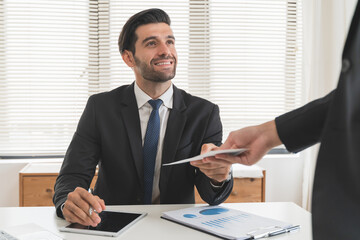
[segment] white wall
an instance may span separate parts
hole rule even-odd
[[[19,177],[18,173],[26,164],[27,163],[20,162],[16,162],[12,163],[5,160],[0,160],[0,186],[1,192],[0,190],[1,195],[0,200],[0,207],[17,206],[19,205]]]
[[[45,159],[40,160],[0,160],[0,207],[14,207],[19,206],[19,171],[26,166],[29,162],[59,162],[62,160]]]
[[[265,202],[293,202],[302,207],[302,197],[303,175],[304,160],[302,154],[286,154],[282,155],[268,155],[263,159],[256,164],[266,170],[266,175]]]
[[[301,157],[297,154],[295,155],[268,155],[256,165],[258,165],[266,170],[266,188],[265,197],[266,201],[273,202],[279,201],[280,202],[288,201],[293,202],[301,206],[302,191],[303,161]],[[61,162],[61,160],[52,160],[44,159],[42,160],[0,160],[0,187],[1,191],[0,200],[0,207],[10,207],[19,206],[19,171],[30,162]]]

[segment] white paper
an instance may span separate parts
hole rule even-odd
[[[211,151],[204,154],[199,155],[191,158],[185,159],[170,163],[164,164],[162,165],[165,166],[180,164],[189,162],[204,159],[202,158],[210,157],[214,156],[218,154],[225,154],[238,155],[246,151],[248,149],[227,149],[225,150],[221,150]]]
[[[163,217],[170,220],[210,233],[229,239],[247,239],[253,235],[258,235],[276,229],[280,229],[290,227],[291,224],[273,219],[263,217],[238,210],[216,206],[208,206],[206,207],[195,207],[165,212],[163,213]]]
[[[63,239],[59,237],[50,232],[46,231],[40,231],[38,232],[30,233],[19,236],[19,239],[22,240],[61,240]]]
[[[5,228],[4,230],[10,234],[16,237],[20,240],[62,240],[64,239],[60,237],[53,233],[38,225],[34,223],[27,223],[29,224],[18,225]]]

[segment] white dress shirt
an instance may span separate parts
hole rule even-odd
[[[154,173],[153,185],[152,198],[152,203],[156,204],[160,203],[160,197],[159,182],[162,156],[163,142],[166,130],[170,110],[173,106],[173,87],[172,83],[168,90],[161,95],[158,99],[161,99],[163,102],[159,109],[160,123],[160,131],[159,135],[158,148],[156,158]],[[135,81],[134,87],[134,91],[136,99],[139,112],[140,123],[141,127],[142,145],[144,144],[144,140],[147,126],[150,115],[153,109],[151,105],[147,102],[152,99],[152,98],[139,88]]]

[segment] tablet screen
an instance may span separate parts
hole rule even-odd
[[[95,227],[89,226],[84,226],[80,224],[76,223],[71,223],[70,225],[66,226],[64,230],[66,231],[67,230],[72,232],[71,229],[75,231],[73,232],[81,232],[81,230],[91,230],[85,233],[98,232],[119,233],[121,230],[128,227],[144,216],[145,216],[145,214],[137,213],[121,212],[105,211],[101,211],[103,212],[99,213],[99,217],[101,218],[101,222]]]

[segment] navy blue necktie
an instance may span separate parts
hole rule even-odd
[[[157,152],[158,142],[159,139],[160,125],[159,108],[163,102],[160,98],[156,100],[149,100],[148,102],[152,107],[153,109],[150,116],[147,127],[144,142],[143,148],[144,170],[144,204],[152,204],[152,193],[153,183],[155,164]]]

